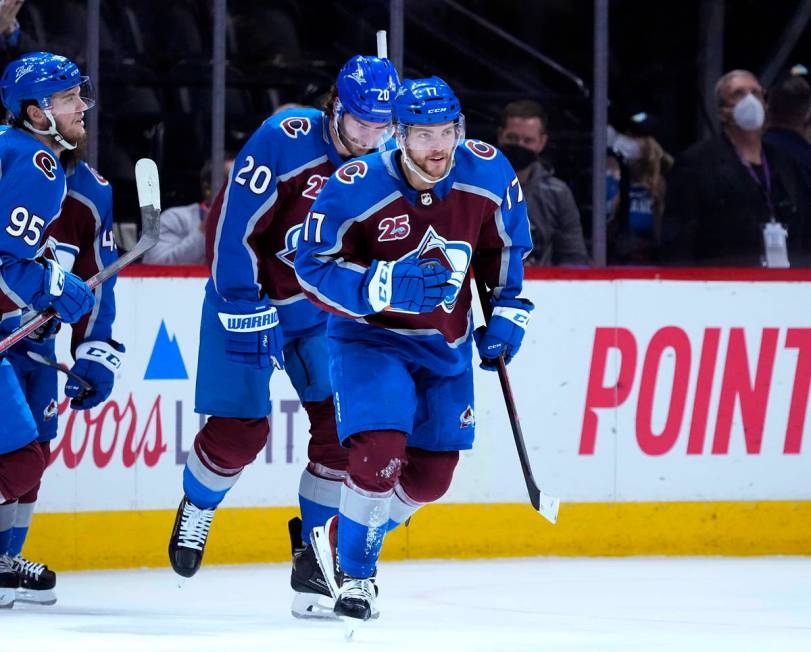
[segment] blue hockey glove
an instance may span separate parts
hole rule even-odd
[[[75,357],[76,361],[71,370],[75,374],[89,382],[94,388],[89,392],[70,377],[67,381],[65,387],[65,396],[72,398],[70,408],[81,410],[92,408],[107,400],[113,388],[115,374],[120,367],[125,349],[124,345],[113,340],[107,341],[88,341],[81,344],[77,347]]]
[[[527,299],[513,299],[496,302],[489,325],[480,327],[474,331],[474,337],[481,360],[480,368],[487,370],[497,370],[497,358],[503,355],[505,364],[509,363],[519,350],[529,319],[529,314],[535,306]]]
[[[225,350],[227,358],[231,361],[257,369],[267,368],[272,364],[276,369],[283,370],[283,336],[276,308],[263,301],[222,300],[218,301],[218,315],[225,331]]]
[[[38,313],[52,306],[58,314],[61,320],[68,323],[74,323],[93,308],[95,301],[94,293],[81,278],[63,269],[54,260],[42,259],[39,261],[45,266],[45,272],[42,292],[35,296],[31,305]]]
[[[450,283],[451,272],[435,259],[424,259],[410,258],[399,261],[375,261],[369,271],[370,280],[367,285],[367,297],[374,311],[379,312],[388,308],[411,313],[426,313],[431,312],[448,297],[453,295],[458,288]]]

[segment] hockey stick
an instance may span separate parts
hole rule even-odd
[[[553,524],[557,522],[560,501],[558,497],[547,495],[537,486],[532,471],[521,428],[504,360],[503,355],[496,359],[497,370],[508,415],[515,443],[531,504],[543,517]],[[476,284],[479,298],[485,321],[488,325],[492,314],[492,307],[484,283],[477,280]]]
[[[57,370],[64,373],[73,380],[86,392],[92,392],[94,388],[93,385],[83,378],[70,370],[65,366],[52,359],[33,351],[28,350],[27,356],[34,361]]]
[[[133,248],[85,282],[92,289],[97,287],[138,258],[158,242],[160,227],[160,191],[158,170],[155,161],[144,158],[137,161],[135,168],[135,173],[142,225],[142,235]],[[51,307],[24,322],[17,330],[0,340],[0,354],[4,351],[31,333],[54,317],[56,313]]]
[[[383,59],[388,58],[387,51],[387,34],[386,30],[379,30],[376,32],[377,44],[377,54],[378,58]]]

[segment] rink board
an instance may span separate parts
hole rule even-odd
[[[657,277],[648,271],[625,275],[584,271],[527,281],[526,293],[537,305],[523,349],[509,371],[534,472],[546,492],[562,497],[560,524],[552,528],[525,506],[526,495],[497,378],[481,371],[476,378],[477,447],[463,454],[452,489],[440,504],[418,513],[411,526],[387,540],[386,556],[408,557],[617,554],[811,554],[811,462],[805,437],[809,437],[808,392],[811,375],[811,275],[800,272],[760,273],[686,273]],[[27,552],[72,568],[162,565],[174,510],[180,497],[182,467],[200,422],[193,409],[200,304],[205,280],[193,271],[184,276],[157,277],[153,269],[141,269],[142,276],[121,278],[117,291],[118,314],[114,334],[129,350],[113,395],[104,406],[80,414],[60,405],[60,434],[44,484]],[[218,514],[207,555],[220,562],[279,560],[288,556],[285,521],[294,511],[299,476],[306,459],[307,419],[284,373],[272,379],[272,434],[267,447],[245,472]],[[62,335],[59,360],[70,361]]]

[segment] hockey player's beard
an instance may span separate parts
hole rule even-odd
[[[87,148],[88,136],[86,130],[79,138],[76,144],[76,148],[73,150],[64,150],[59,157],[62,166],[66,169],[81,160],[87,160],[88,153]]]

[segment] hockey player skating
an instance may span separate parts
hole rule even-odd
[[[532,247],[525,204],[515,173],[500,151],[483,142],[464,139],[464,120],[457,97],[440,78],[405,80],[393,103],[398,150],[364,156],[339,168],[318,197],[304,224],[295,269],[306,295],[331,313],[329,324],[330,367],[339,436],[349,448],[348,474],[342,487],[339,514],[312,531],[315,552],[335,598],[335,614],[354,619],[368,619],[374,611],[376,563],[386,532],[408,519],[421,506],[439,499],[448,489],[461,450],[471,448],[474,436],[471,291],[468,274],[472,263],[478,280],[492,289],[493,316],[487,328],[477,332],[476,339],[484,367],[491,369],[500,354],[509,362],[519,349],[533,304],[519,297],[523,280],[522,259]]]
[[[391,103],[398,84],[395,68],[383,58],[355,56],[342,67],[326,110],[294,108],[267,119],[239,153],[228,181],[213,202],[209,219],[212,268],[203,307],[196,389],[196,412],[212,415],[196,437],[184,470],[184,492],[168,547],[172,568],[182,576],[191,577],[199,568],[214,512],[243,469],[265,445],[269,429],[270,403],[267,385],[274,367],[284,365],[310,420],[309,464],[302,474],[299,494],[305,533],[337,512],[347,457],[337,439],[325,337],[327,315],[307,300],[297,282],[293,266],[302,222],[327,179],[346,159],[374,150],[391,137]],[[317,595],[330,595],[310,550],[301,542],[299,521],[292,521],[291,530],[295,557],[292,584],[297,593],[292,611],[298,615],[318,615]]]
[[[117,259],[117,250],[113,236],[112,191],[110,184],[84,161],[83,142],[76,149],[64,151],[59,158],[66,175],[67,193],[58,218],[48,232],[59,266],[86,280]],[[94,289],[96,303],[93,309],[72,326],[71,351],[76,361],[71,371],[91,385],[92,389],[84,390],[75,379],[67,379],[64,394],[71,399],[70,407],[79,411],[96,407],[108,398],[113,388],[115,374],[121,366],[124,346],[112,339],[112,326],[115,316],[114,286],[117,279],[113,277]],[[57,370],[29,357],[30,351],[51,360],[55,359],[55,335],[52,331],[59,321],[52,320],[35,335],[18,343],[8,351],[8,359],[14,369],[36,423],[39,442],[47,463],[50,457],[50,443],[57,435]],[[0,542],[8,541],[5,552],[12,558],[21,578],[21,586],[17,593],[17,601],[51,605],[56,601],[55,586],[57,575],[45,565],[25,558],[22,551],[35,508],[40,483],[16,501],[0,505]]]
[[[0,81],[0,101],[12,117],[12,127],[0,131],[0,310],[0,334],[5,335],[17,329],[25,310],[41,311],[52,307],[63,322],[74,323],[94,307],[94,294],[82,279],[46,256],[47,231],[58,214],[66,192],[65,175],[57,157],[64,151],[74,149],[85,133],[83,120],[84,112],[94,105],[89,79],[82,76],[76,65],[64,57],[42,52],[25,55],[7,66]],[[38,422],[26,400],[26,396],[7,355],[0,355],[0,503],[11,503],[36,491],[47,463],[46,449],[39,441]],[[13,529],[2,527],[5,533],[0,544],[0,607],[12,606],[21,581],[20,564],[6,554]],[[38,568],[26,567],[22,571],[28,580],[29,570],[36,575]]]

